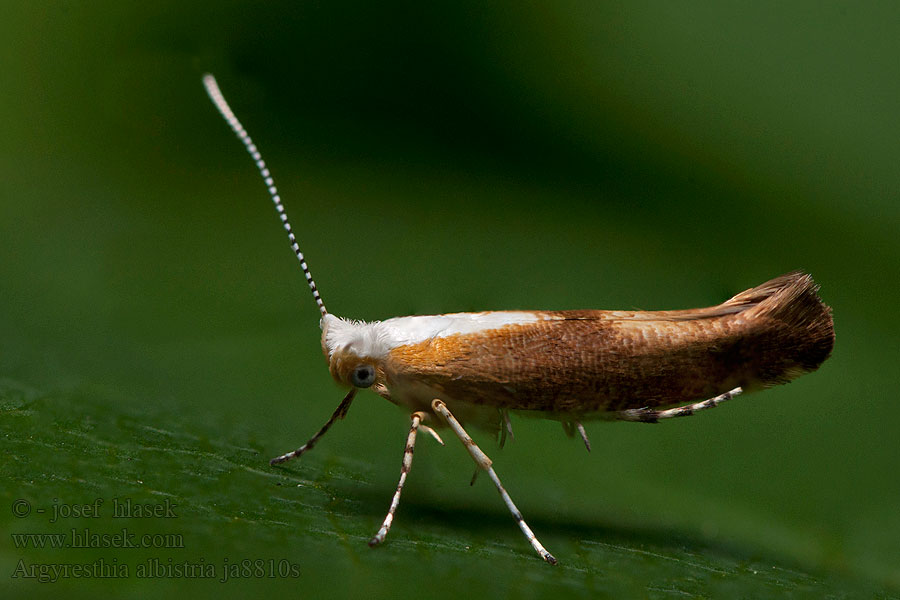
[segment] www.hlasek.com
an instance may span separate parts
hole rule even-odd
[[[11,575],[12,579],[32,579],[42,583],[54,583],[61,580],[80,579],[114,579],[134,577],[141,579],[209,579],[224,583],[235,580],[258,579],[295,579],[300,577],[300,566],[286,559],[244,559],[233,562],[226,557],[220,565],[207,562],[202,558],[196,562],[167,559],[151,558],[132,566],[125,563],[120,563],[118,559],[106,560],[102,558],[89,563],[26,563],[23,559],[19,560]]]
[[[184,536],[180,533],[135,534],[124,527],[116,533],[101,533],[85,528],[73,528],[67,533],[10,533],[15,549],[111,548],[121,549],[140,548],[184,548]]]

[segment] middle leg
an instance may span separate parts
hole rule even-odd
[[[523,533],[537,553],[547,562],[552,565],[557,565],[557,559],[544,548],[525,521],[522,515],[501,483],[492,466],[492,462],[483,452],[466,432],[449,410],[443,401],[436,399],[432,403],[432,409],[444,419],[464,445],[477,465],[486,471],[496,487],[504,502],[514,517]]]
[[[401,467],[401,473],[398,485],[389,508],[389,510],[380,529],[369,542],[369,546],[373,547],[383,542],[392,524],[396,510],[399,504],[400,498],[407,476],[410,471],[418,429],[428,427],[420,423],[425,418],[425,414],[421,412],[417,412],[412,415],[411,425],[407,440]],[[441,438],[437,438],[439,442]],[[435,435],[432,430],[432,435]]]

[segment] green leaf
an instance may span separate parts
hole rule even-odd
[[[524,501],[531,526],[561,561],[557,568],[545,564],[535,555],[493,493],[461,506],[433,491],[411,484],[384,547],[370,549],[366,543],[377,528],[393,489],[377,465],[320,448],[285,468],[268,467],[263,447],[242,428],[228,430],[217,416],[200,421],[92,386],[46,392],[6,379],[0,386],[5,461],[0,474],[6,483],[0,498],[5,509],[0,522],[9,535],[2,554],[6,585],[13,594],[87,596],[98,593],[162,597],[177,590],[201,597],[217,597],[223,589],[242,594],[261,586],[287,594],[303,589],[324,596],[372,595],[388,597],[418,589],[434,597],[457,597],[459,588],[486,595],[534,596],[563,593],[620,596],[769,597],[773,595],[839,597],[873,593],[877,590],[863,581],[810,570],[757,545],[716,539],[685,528],[644,524],[620,524],[608,517],[571,519],[544,493]],[[33,534],[64,534],[66,544],[116,544],[113,536],[126,532],[134,543],[148,535],[157,548],[34,548]],[[425,474],[438,446],[421,450],[410,477]],[[124,519],[126,505],[154,508],[162,513]],[[87,564],[91,578],[54,570]],[[31,513],[18,519],[10,509],[16,501],[28,503]],[[41,572],[53,585],[38,583]],[[100,574],[120,574],[122,578],[100,578]],[[439,451],[464,451],[452,445]]]

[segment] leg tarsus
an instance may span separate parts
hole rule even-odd
[[[581,422],[577,421],[561,420],[560,422],[566,435],[571,438],[574,437],[575,432],[577,431],[583,441],[588,452],[591,452],[591,446],[584,427]]]
[[[592,451],[591,450],[591,445],[586,433],[585,429],[582,423],[576,421],[575,424],[577,430],[581,436],[582,439],[588,452]]]
[[[328,421],[321,427],[319,431],[315,434],[302,446],[295,450],[274,458],[270,460],[270,465],[276,465],[298,457],[313,448],[318,441],[329,429],[336,420],[343,419],[346,415],[349,409],[351,403],[356,393],[356,387],[351,389],[336,409]]]
[[[742,387],[737,387],[723,394],[703,401],[666,410],[654,410],[647,408],[625,410],[614,414],[614,418],[620,420],[654,423],[662,419],[689,416],[699,411],[715,407],[719,404],[728,400],[742,393]]]

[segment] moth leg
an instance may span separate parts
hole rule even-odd
[[[506,491],[492,467],[492,462],[476,444],[450,412],[443,401],[436,399],[432,402],[432,409],[444,419],[463,444],[477,465],[486,471],[496,487],[501,497],[518,524],[521,530],[537,553],[547,562],[552,565],[557,564],[557,559],[546,550],[526,523],[522,515]]]
[[[336,420],[344,418],[356,393],[357,388],[351,388],[351,389],[336,409],[328,421],[322,426],[318,432],[314,435],[302,446],[295,450],[274,458],[270,460],[270,465],[276,465],[298,457],[313,448],[318,441],[329,429]]]
[[[369,546],[373,547],[383,542],[392,524],[395,512],[398,507],[402,490],[411,467],[417,432],[420,427],[430,429],[426,426],[420,423],[425,418],[425,414],[421,412],[417,412],[412,415],[411,425],[406,444],[401,467],[401,472],[398,485],[390,505],[389,510],[380,529],[369,542]]]
[[[427,433],[433,437],[441,446],[445,445],[443,441],[436,431],[430,427],[420,422],[419,429]]]
[[[560,422],[566,435],[571,438],[573,437],[576,431],[579,433],[583,441],[588,452],[591,452],[591,446],[583,425],[578,421],[568,421],[564,420]]]
[[[696,412],[702,410],[715,407],[719,404],[728,400],[742,393],[742,387],[737,387],[723,394],[697,403],[660,411],[645,408],[625,410],[615,413],[614,418],[620,420],[654,423],[661,419],[688,416],[692,415]]]
[[[576,421],[575,424],[576,428],[580,435],[583,441],[588,452],[592,451],[591,450],[591,445],[586,433],[584,426],[581,422]]]
[[[502,450],[504,446],[508,436],[510,440],[514,439],[512,426],[507,409],[500,409],[500,416],[501,420],[499,436],[499,446]]]

